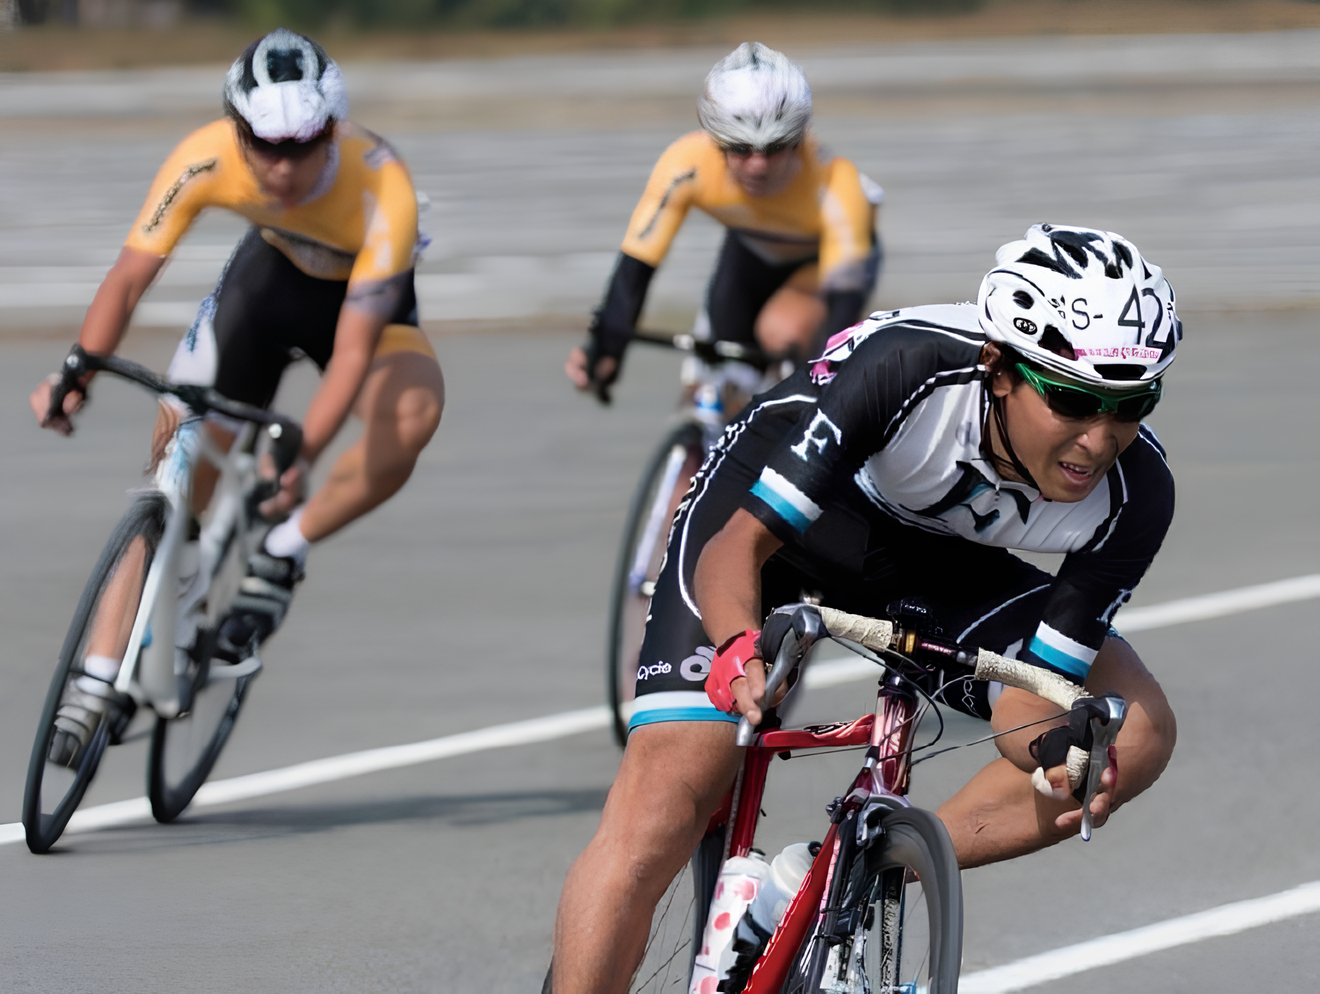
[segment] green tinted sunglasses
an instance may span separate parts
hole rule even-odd
[[[1111,394],[1099,393],[1083,387],[1053,379],[1020,361],[1014,367],[1032,387],[1044,398],[1051,409],[1065,418],[1084,419],[1107,413],[1114,413],[1118,421],[1131,422],[1140,421],[1151,413],[1162,397],[1162,380],[1157,380],[1134,391]]]

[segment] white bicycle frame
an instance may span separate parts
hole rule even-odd
[[[258,426],[246,424],[227,454],[204,431],[202,418],[185,418],[174,434],[154,472],[153,485],[145,491],[163,494],[167,505],[166,525],[147,575],[127,645],[114,685],[116,691],[129,693],[167,719],[178,716],[190,702],[185,699],[190,647],[203,623],[216,624],[233,601],[254,544],[245,509],[246,492],[256,472],[256,457],[247,451]],[[189,521],[193,473],[201,459],[221,471],[210,505],[210,516],[196,544],[195,563],[189,561],[185,531]],[[262,664],[255,654],[235,665],[211,664],[210,679],[237,678],[256,672]],[[205,616],[197,609],[205,601]]]

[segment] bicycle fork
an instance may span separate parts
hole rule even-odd
[[[134,680],[155,711],[165,719],[179,715],[182,706],[177,667],[177,636],[179,605],[176,593],[179,577],[180,553],[189,516],[188,501],[193,458],[198,447],[198,431],[195,426],[183,425],[172,441],[156,473],[156,487],[165,499],[168,507],[166,525],[147,574],[124,656],[115,683],[116,690],[127,694]]]

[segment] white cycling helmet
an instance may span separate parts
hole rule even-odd
[[[802,141],[812,115],[812,92],[801,69],[784,55],[757,42],[745,42],[714,66],[706,78],[703,92],[697,102],[699,123],[722,146],[746,146],[757,149],[796,145]]]
[[[348,102],[342,76],[337,65],[317,43],[302,35],[280,28],[251,44],[229,69],[223,92],[225,113],[247,124],[257,138],[273,143],[286,141],[307,142],[320,134],[331,120],[344,120],[348,113]]]
[[[1144,260],[1134,245],[1115,233],[1087,228],[1037,223],[1028,229],[1024,239],[1003,245],[996,254],[997,266],[984,277],[977,300],[981,328],[990,340],[1008,345],[1035,364],[1096,386],[1121,390],[1160,379],[1172,361],[1183,330],[1175,309],[1175,294],[1160,268]]]

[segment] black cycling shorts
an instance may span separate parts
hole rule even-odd
[[[925,600],[947,637],[1011,656],[1036,630],[1053,577],[1005,550],[872,519],[869,528],[885,528],[883,551],[856,570],[831,562],[825,552],[784,545],[762,569],[762,617],[775,607],[813,596],[826,606],[868,616],[883,615],[887,606],[901,597]],[[650,609],[639,660],[635,709],[629,727],[665,721],[737,721],[715,709],[703,689],[716,647],[703,628],[693,592],[693,575],[702,548],[729,520],[760,473],[769,454],[805,409],[800,402],[758,405],[759,397],[727,432],[706,459],[676,515]],[[983,719],[990,718],[992,690],[985,682],[967,679],[948,689],[942,697],[953,708]],[[857,545],[843,535],[815,537],[818,541],[844,547]]]
[[[727,231],[707,288],[705,314],[709,322],[711,336],[714,340],[753,343],[755,323],[761,311],[772,296],[802,267],[817,261],[815,256],[789,263],[776,265],[768,263],[747,247],[735,231]],[[868,284],[857,291],[857,306],[860,311],[874,289],[880,271],[878,241],[867,269]],[[852,319],[861,318],[859,313]]]
[[[303,273],[282,252],[265,241],[255,226],[245,235],[231,255],[215,291],[201,305],[197,317],[175,355],[169,374],[175,381],[209,385],[228,398],[264,408],[272,402],[285,368],[304,355],[324,371],[333,351],[336,328],[347,289],[347,281],[319,279]],[[418,316],[415,292],[411,278],[387,324],[418,327]]]

